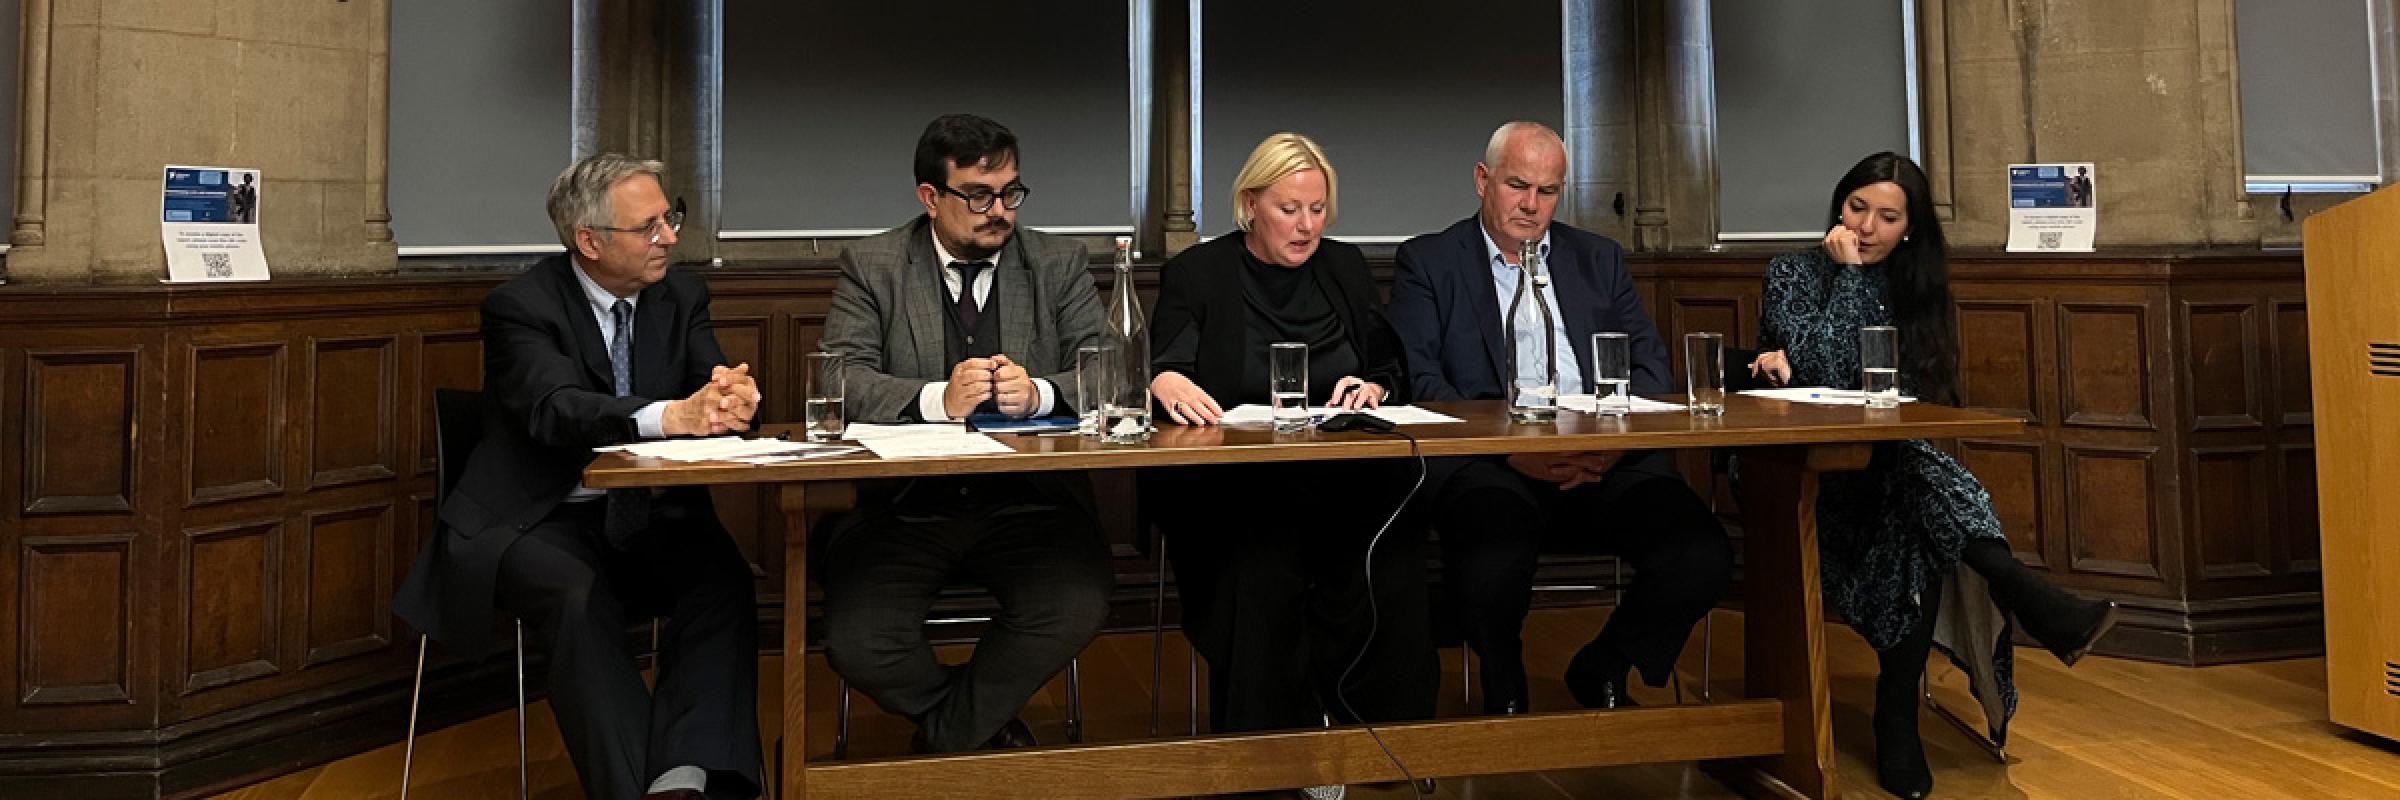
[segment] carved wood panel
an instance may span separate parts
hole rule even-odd
[[[184,531],[180,590],[184,615],[180,628],[183,684],[180,693],[187,695],[279,673],[282,600],[283,525],[281,519],[266,519]]]
[[[132,703],[131,635],[134,604],[132,534],[28,537],[20,545],[21,580],[14,599],[18,612],[19,699],[24,706]]]
[[[2072,571],[2126,577],[2155,579],[2161,576],[2160,552],[2153,506],[2155,448],[2119,448],[2069,445],[2066,449],[2067,529]]]
[[[2271,352],[2274,374],[2273,411],[2284,425],[2311,425],[2313,410],[2307,313],[2304,300],[2288,299],[2272,302]]]
[[[2058,307],[2061,413],[2067,426],[2151,431],[2157,428],[2151,400],[2151,342],[2148,307],[2140,304],[2062,303]]]
[[[386,502],[352,508],[305,513],[302,542],[297,554],[301,564],[300,626],[304,666],[314,666],[375,651],[390,643],[392,618],[389,607],[393,589],[393,504]]]
[[[2204,580],[2257,577],[2271,574],[2273,538],[2270,534],[2272,501],[2267,493],[2272,484],[2272,468],[2264,446],[2193,447],[2189,464],[2191,485],[2192,513],[2188,519],[2196,534],[2191,539],[2197,563],[2197,575]]]
[[[138,349],[30,350],[25,355],[25,449],[23,511],[28,515],[114,513],[131,513],[137,488],[136,467],[138,462],[136,397]]]
[[[309,416],[306,435],[309,442],[310,488],[319,489],[388,478],[397,475],[395,417],[397,354],[397,336],[310,340]]]
[[[279,494],[285,489],[284,470],[285,435],[289,428],[285,402],[287,392],[285,344],[279,341],[218,345],[191,345],[185,354],[191,384],[182,433],[187,507]]]
[[[1964,440],[1959,443],[1960,458],[1991,495],[1994,507],[2012,551],[2029,564],[2044,564],[2048,535],[2045,512],[2045,475],[2042,443],[2035,441]]]
[[[427,332],[422,336],[414,391],[417,395],[418,439],[416,474],[431,474],[435,467],[437,427],[435,423],[436,411],[432,398],[436,389],[481,389],[483,364],[480,331],[470,329]]]
[[[2183,310],[2189,380],[2184,389],[2193,418],[2190,426],[2194,430],[2254,430],[2263,426],[2261,354],[2256,326],[2256,305],[2248,303],[2186,303]]]
[[[2036,321],[2038,306],[2032,302],[1966,301],[1959,302],[1960,354],[1959,370],[1962,394],[1968,406],[1997,413],[2021,416],[2038,425],[2041,421],[2036,365],[2039,361]]]

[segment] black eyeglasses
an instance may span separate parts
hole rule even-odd
[[[971,213],[987,213],[997,199],[1005,208],[1012,211],[1018,209],[1030,194],[1030,188],[1022,184],[1013,184],[997,192],[986,189],[978,189],[971,193],[963,192],[943,184],[933,184],[941,192],[958,197],[965,201]]]
[[[673,209],[658,217],[653,218],[646,224],[640,227],[590,226],[594,229],[618,232],[629,232],[645,236],[651,245],[657,245],[669,231],[678,233],[686,216],[685,202],[679,197]]]

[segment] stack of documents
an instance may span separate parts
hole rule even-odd
[[[595,448],[595,452],[624,452],[634,456],[682,462],[721,461],[759,465],[808,458],[826,457],[856,453],[860,448],[766,438],[745,439],[736,435],[709,438],[656,440],[607,447]]]
[[[1681,412],[1688,410],[1685,404],[1664,402],[1638,396],[1632,396],[1631,401],[1630,413],[1641,413]],[[1560,408],[1586,413],[1597,413],[1595,396],[1588,394],[1572,394],[1558,396],[1558,404]]]
[[[1833,405],[1864,405],[1866,394],[1857,390],[1836,389],[1825,387],[1785,387],[1787,388],[1755,389],[1739,392],[1745,395],[1792,402]],[[1915,402],[1917,398],[1902,396],[1900,402]]]
[[[1332,407],[1311,407],[1308,412],[1312,422],[1320,422],[1329,417],[1344,413],[1357,413],[1375,417],[1397,425],[1437,424],[1462,422],[1457,418],[1409,405],[1394,405],[1371,409],[1359,409],[1354,412]],[[1272,407],[1248,403],[1226,411],[1218,424],[1227,425],[1264,425],[1273,423]]]
[[[927,457],[1015,453],[1013,449],[985,434],[970,432],[961,424],[879,424],[851,423],[845,431],[844,438],[857,442],[882,458]]]

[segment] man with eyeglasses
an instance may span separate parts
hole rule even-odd
[[[915,746],[924,753],[1034,744],[1018,714],[1024,703],[1098,634],[1113,581],[1109,552],[1095,522],[1089,480],[1078,474],[924,477],[861,487],[859,509],[821,538],[826,652],[833,668],[880,706],[917,723]],[[1019,177],[1020,154],[1014,134],[989,118],[952,114],[929,123],[918,143],[913,164],[922,214],[895,229],[860,240],[848,248],[820,347],[845,358],[845,414],[857,422],[954,424],[971,417],[1073,416],[1072,379],[1076,349],[1099,341],[1102,314],[1085,249],[1077,242],[1017,228],[1017,212],[1031,192]],[[938,663],[924,633],[928,612],[942,589],[953,581],[983,586],[1000,604],[970,659],[956,667]]]
[[[549,651],[549,700],[587,798],[754,798],[760,793],[761,752],[756,716],[756,623],[752,571],[717,517],[705,488],[597,490],[580,484],[595,447],[666,437],[714,435],[748,430],[761,396],[746,364],[728,367],[713,333],[705,281],[667,264],[683,216],[663,196],[660,164],[606,153],[581,160],[559,175],[547,209],[567,253],[543,260],[490,293],[481,310],[485,362],[481,440],[464,457],[464,472],[439,509],[439,531],[427,542],[393,606],[399,615],[459,655],[474,659],[490,649],[493,610],[502,608],[521,621],[529,644]],[[626,635],[629,622],[663,617],[655,689],[646,687]]]

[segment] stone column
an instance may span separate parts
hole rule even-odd
[[[1565,115],[1563,135],[1569,151],[1568,192],[1559,216],[1569,223],[1626,242],[1632,241],[1635,183],[1636,128],[1634,110],[1634,15],[1630,0],[1569,0],[1563,7]]]
[[[263,171],[259,219],[266,257],[276,277],[388,271],[397,263],[384,201],[389,19],[388,0],[296,4],[262,0],[114,5],[86,0],[27,0],[23,7],[17,219],[11,233],[8,278],[15,283],[153,282],[165,276],[158,213],[163,166],[170,164],[254,167]]]
[[[1709,0],[1637,0],[1635,14],[1638,175],[1634,219],[1634,247],[1646,251],[1707,248],[1716,242],[1713,55]]]
[[[665,21],[670,37],[664,65],[666,75],[663,120],[669,122],[661,137],[668,143],[667,160],[671,167],[666,188],[669,197],[686,201],[687,215],[673,258],[682,262],[707,262],[717,256],[717,233],[721,217],[722,59],[723,0],[673,3]]]
[[[1151,14],[1156,26],[1151,40],[1152,67],[1151,152],[1152,176],[1146,217],[1155,221],[1155,239],[1147,233],[1154,225],[1146,220],[1142,244],[1146,258],[1165,259],[1198,242],[1191,189],[1194,185],[1192,91],[1192,31],[1196,23],[1190,3],[1171,0],[1156,0]]]

